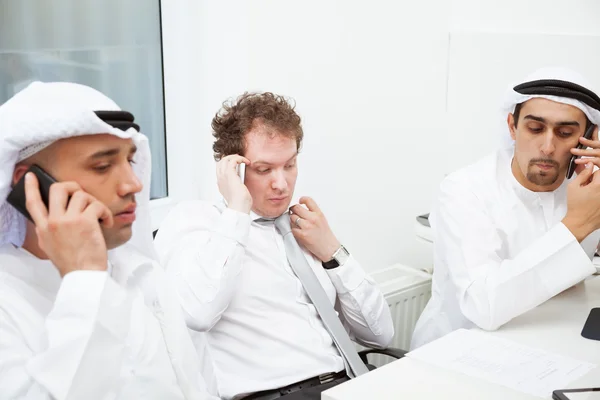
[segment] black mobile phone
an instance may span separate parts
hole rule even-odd
[[[36,165],[32,165],[12,189],[7,198],[7,202],[13,206],[27,218],[33,222],[32,218],[26,208],[25,183],[25,175],[30,172],[34,173],[38,179],[41,198],[46,207],[49,208],[49,196],[50,186],[57,181],[40,167]]]
[[[600,340],[600,308],[592,308],[585,323],[581,333],[582,337],[593,340]]]
[[[600,388],[583,388],[579,389],[569,389],[557,390],[553,391],[552,398],[555,400],[600,400]]]
[[[573,155],[570,160],[566,175],[566,178],[569,179],[572,177],[574,172],[577,165],[575,162],[576,159],[580,158],[580,156]],[[583,137],[587,139],[592,139],[593,133],[596,127],[596,125],[591,124],[589,128],[586,131]],[[577,149],[581,149],[585,147],[584,146],[581,142],[576,147]]]

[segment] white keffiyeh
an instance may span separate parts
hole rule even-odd
[[[589,106],[580,101],[573,99],[564,97],[545,95],[525,95],[517,92],[513,89],[519,84],[538,80],[560,80],[574,83],[585,88],[593,91],[591,84],[582,76],[578,73],[569,69],[560,67],[546,67],[538,70],[531,74],[521,81],[510,84],[506,91],[502,107],[502,111],[504,118],[510,113],[514,113],[516,105],[525,102],[534,98],[542,98],[561,103],[574,106],[583,111],[589,120],[596,125],[600,125],[600,111]],[[506,145],[513,145],[514,141],[510,136],[509,132],[505,132]]]
[[[61,82],[53,83],[33,82],[0,107],[0,244],[12,243],[18,246],[22,245],[25,235],[26,219],[5,201],[11,189],[13,171],[16,163],[31,156],[57,140],[69,137],[96,134],[110,134],[123,138],[132,138],[139,148],[136,154],[136,172],[144,185],[144,191],[148,191],[150,171],[150,155],[146,137],[131,128],[126,131],[119,130],[101,120],[93,111],[120,111],[118,105],[97,90],[78,84]],[[140,193],[138,203],[149,202],[149,196]]]

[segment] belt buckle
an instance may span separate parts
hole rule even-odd
[[[319,380],[320,384],[324,384],[327,383],[332,382],[335,378],[336,373],[326,373],[328,374],[319,375]]]

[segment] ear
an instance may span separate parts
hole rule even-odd
[[[14,186],[23,176],[26,173],[30,166],[25,164],[17,164],[15,167],[13,174],[12,182],[12,186]]]
[[[509,129],[511,138],[514,140],[516,140],[516,130],[514,116],[512,113],[509,113],[507,120],[507,124]]]

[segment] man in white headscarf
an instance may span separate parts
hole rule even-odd
[[[122,111],[113,101],[94,89],[79,84],[34,82],[0,107],[0,399],[212,399],[200,373],[209,371],[199,362],[176,300],[172,299],[169,284],[155,260],[149,221],[150,156],[147,138],[140,134],[131,114]],[[41,200],[37,177],[29,172],[25,178],[26,208],[32,218],[31,222],[5,201],[11,189],[34,163],[58,181],[51,186],[48,206]]]
[[[504,105],[512,144],[446,177],[441,184],[437,200],[432,211],[431,222],[434,234],[434,270],[432,286],[432,297],[417,324],[411,345],[413,349],[460,328],[478,327],[487,330],[494,330],[593,274],[596,270],[591,261],[600,237],[600,172],[593,172],[600,163],[600,144],[595,125],[600,124],[600,98],[592,92],[588,83],[575,72],[559,68],[546,68],[536,72],[517,85],[510,85]],[[577,178],[567,179],[568,166],[573,155],[587,157],[576,160]],[[582,138],[585,132],[593,132],[593,141]],[[580,143],[585,149],[575,149]]]

